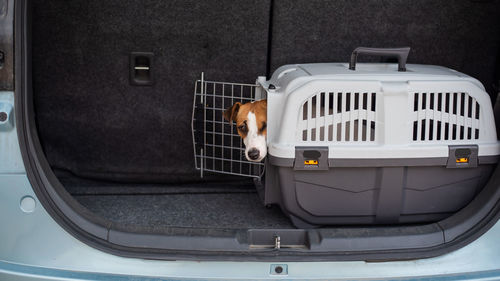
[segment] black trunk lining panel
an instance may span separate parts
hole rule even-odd
[[[82,176],[112,180],[174,183],[200,181],[199,172],[194,169],[191,129],[191,115],[195,80],[204,72],[206,78],[215,81],[255,82],[256,77],[266,72],[270,1],[264,0],[185,1],[127,0],[76,0],[70,1],[34,0],[32,4],[33,24],[33,89],[38,131],[47,158],[52,167],[66,169]],[[129,56],[131,52],[153,52],[151,67],[154,78],[154,86],[132,86],[129,82]],[[205,179],[219,180],[208,175]]]
[[[480,80],[492,97],[496,97],[494,83],[498,83],[495,79],[496,60],[500,44],[500,1],[467,1],[431,0],[415,1],[393,0],[374,1],[364,0],[348,0],[340,1],[320,0],[316,1],[302,0],[295,1],[275,0],[273,8],[271,64],[271,71],[285,64],[324,62],[347,62],[352,51],[357,47],[397,47],[408,46],[412,48],[407,63],[430,64],[445,66],[465,73]],[[373,62],[386,61],[386,58],[359,56],[358,62]]]
[[[272,0],[233,1],[75,0],[71,1],[33,0],[33,89],[38,131],[47,158],[52,167],[66,169],[80,176],[117,181],[179,183],[214,180],[219,181],[226,176],[208,176],[201,180],[194,167],[190,123],[194,82],[203,70],[209,80],[253,83],[258,75],[266,75],[266,67],[272,71],[283,64],[314,62],[345,62],[354,48],[359,46],[378,47],[411,46],[408,63],[436,64],[456,69],[479,79],[492,95],[495,64],[500,44],[500,1],[467,1],[429,0],[410,2],[402,0],[296,1]],[[131,52],[154,52],[152,66],[154,86],[130,86],[129,81],[129,56]],[[380,58],[361,57],[359,61],[380,61]]]

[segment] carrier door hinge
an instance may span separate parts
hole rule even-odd
[[[478,165],[478,145],[449,145],[449,154],[447,162],[447,168],[476,168]]]

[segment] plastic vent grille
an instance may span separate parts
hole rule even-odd
[[[451,93],[434,93],[414,93],[413,100],[413,141],[439,141],[462,140],[474,140],[479,139],[480,106],[475,99],[468,94],[463,92],[459,93],[455,92]]]
[[[375,141],[376,111],[376,93],[353,93],[331,92],[321,92],[311,97],[301,106],[298,125],[298,133],[297,137],[298,141],[307,142],[313,141],[322,142],[371,142]]]
[[[224,119],[223,114],[225,110],[237,102],[244,103],[254,101],[256,97],[258,86],[250,84],[205,81],[202,74],[202,79],[196,81],[194,95],[192,119],[192,132],[195,162],[195,168],[200,170],[201,178],[207,172],[217,173],[259,178],[264,174],[264,162],[257,163],[248,161],[243,153],[245,149],[242,139],[237,133],[235,122],[229,122]]]

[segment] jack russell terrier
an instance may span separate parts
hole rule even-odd
[[[254,162],[260,162],[266,156],[267,152],[266,136],[267,134],[267,100],[258,100],[260,101],[251,102],[243,104],[238,101],[224,112],[224,118],[229,122],[234,121],[236,124],[238,133],[243,140],[245,147],[245,155],[248,160]]]

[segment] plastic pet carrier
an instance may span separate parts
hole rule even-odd
[[[481,190],[498,160],[499,148],[490,98],[479,81],[457,71],[437,66],[405,64],[409,49],[377,49],[359,48],[354,51],[349,64],[341,63],[289,65],[278,68],[270,80],[261,84],[267,90],[268,108],[268,163],[266,175],[266,203],[278,203],[298,227],[329,224],[375,224],[412,223],[439,220],[461,209]],[[355,64],[358,53],[397,56],[399,64]]]
[[[286,65],[277,69],[268,81],[262,78],[257,79],[258,91],[262,97],[267,97],[267,131],[268,153],[266,161],[264,187],[260,191],[265,204],[278,204],[297,227],[305,228],[323,225],[423,223],[443,219],[467,205],[484,186],[498,160],[500,148],[497,138],[490,98],[479,81],[462,73],[440,66],[406,64],[409,48],[389,49],[358,48],[352,54],[350,63],[329,63]],[[356,63],[357,56],[362,53],[398,57],[398,63]]]

